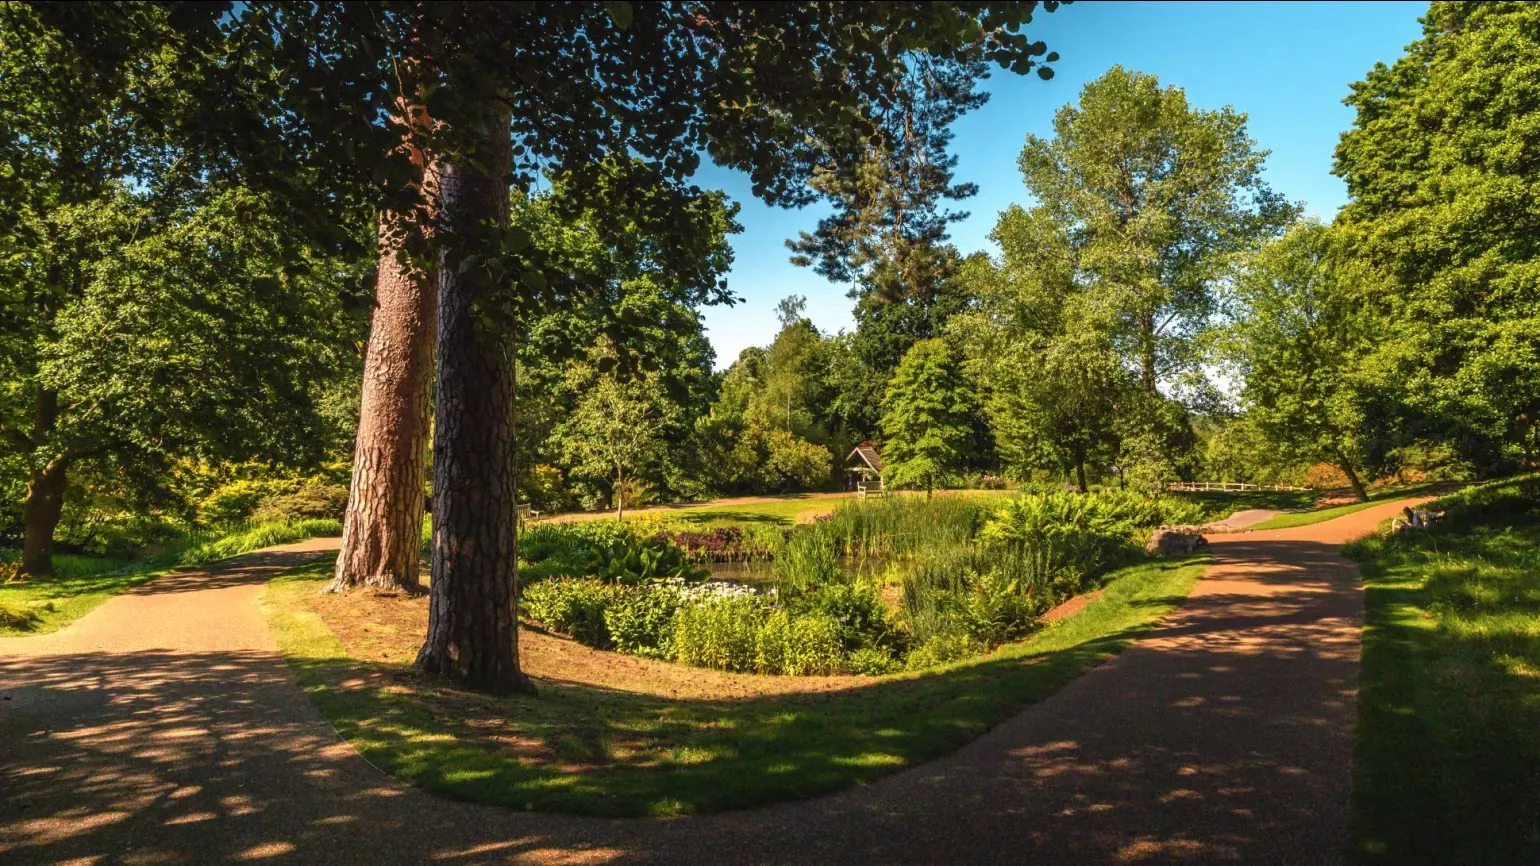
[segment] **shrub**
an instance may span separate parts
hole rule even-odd
[[[845,666],[851,673],[869,676],[881,676],[902,670],[905,666],[900,660],[882,650],[874,648],[862,648],[850,653],[845,662]]]
[[[661,529],[652,537],[656,542],[678,546],[692,563],[744,562],[771,558],[774,552],[773,533],[761,532],[746,532],[742,527],[728,526],[705,530],[689,529]]]
[[[261,498],[249,518],[257,523],[311,519],[329,519],[341,521],[345,514],[350,490],[346,486],[313,479],[303,483],[292,492],[269,494]]]
[[[994,568],[982,574],[976,573],[969,574],[968,589],[963,594],[957,607],[962,631],[977,643],[988,646],[995,646],[1018,637],[1028,630],[1036,612],[1030,600],[1021,590],[1019,582],[1002,569]]]
[[[840,623],[825,615],[796,616],[783,609],[772,612],[760,625],[756,639],[755,661],[758,672],[768,674],[807,675],[836,673],[841,667],[843,652]]]
[[[537,464],[522,473],[521,484],[524,500],[540,511],[558,511],[570,509],[573,499],[571,492],[567,489],[561,470],[548,464]]]
[[[615,594],[614,589],[596,580],[586,579],[559,579],[543,581],[526,587],[522,593],[522,605],[527,616],[550,630],[567,635],[582,644],[598,648],[605,648],[611,645],[611,636],[607,627],[606,609]]]
[[[886,653],[898,650],[903,645],[903,638],[869,584],[864,583],[840,583],[825,586],[803,598],[802,603],[809,612],[827,617],[839,625],[841,643],[846,652],[866,648],[877,648]]]
[[[1050,493],[1025,495],[1003,502],[986,523],[979,537],[992,547],[1015,549],[1031,569],[1029,585],[1042,585],[1066,567],[1087,575],[1098,573],[1132,550],[1134,534],[1142,527],[1159,523],[1162,515],[1159,507],[1129,494],[1093,494]]]
[[[656,534],[644,536],[625,522],[600,520],[573,524],[544,524],[526,529],[520,537],[520,559],[525,577],[532,582],[553,576],[596,577],[630,585],[665,579],[701,580],[708,572],[693,567],[679,547],[666,540],[657,539]]]
[[[774,430],[769,433],[766,440],[767,453],[761,470],[767,485],[787,489],[807,489],[820,487],[829,481],[835,455],[827,448],[799,438],[784,430]]]
[[[973,656],[987,649],[965,634],[953,633],[935,635],[920,645],[908,656],[905,667],[910,670],[922,670]]]
[[[605,628],[616,650],[649,658],[671,658],[673,654],[674,619],[682,604],[680,592],[672,586],[645,586],[632,588],[618,588],[611,596],[603,614]]]
[[[190,547],[183,553],[179,561],[181,565],[200,565],[271,546],[292,543],[315,537],[340,535],[342,529],[341,522],[334,520],[305,520],[290,522],[278,522],[260,525]]]
[[[107,512],[94,508],[79,510],[66,508],[65,518],[58,526],[55,537],[59,550],[126,560],[134,557],[147,548],[170,544],[178,539],[184,531],[166,519],[158,516],[120,512]]]
[[[785,595],[792,596],[813,591],[819,588],[843,583],[847,580],[842,561],[826,534],[814,526],[792,533],[773,564],[778,589]]]
[[[674,650],[676,660],[685,664],[736,672],[748,672],[756,670],[758,637],[761,625],[766,618],[768,610],[764,602],[752,596],[713,600],[680,608],[674,620]]]
[[[214,489],[197,504],[197,516],[200,524],[208,526],[227,526],[245,521],[265,497],[290,492],[294,487],[293,483],[288,481],[236,479]]]

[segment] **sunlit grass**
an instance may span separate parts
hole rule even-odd
[[[1347,549],[1359,561],[1366,585],[1366,611],[1354,793],[1356,857],[1365,863],[1540,863],[1540,651],[1540,477],[1530,476],[1462,491],[1429,507],[1450,512],[1446,520],[1423,532],[1366,539]]]
[[[1428,492],[1438,486],[1434,484],[1411,484],[1389,486],[1370,493],[1369,501],[1352,503],[1328,508],[1282,514],[1269,520],[1249,527],[1253,530],[1267,530],[1284,529],[1310,525],[1354,513],[1391,500],[1411,497]]]
[[[609,815],[667,815],[748,806],[843,789],[951,751],[1117,652],[1186,596],[1206,565],[1202,559],[1145,563],[1107,576],[1104,593],[1079,613],[991,654],[922,673],[883,678],[843,692],[779,695],[737,700],[676,700],[568,683],[543,683],[539,697],[498,698],[453,690],[409,674],[404,667],[366,665],[352,661],[309,603],[328,572],[323,560],[268,585],[263,608],[300,681],[334,725],[374,764],[415,785],[450,797],[523,808]]]
[[[72,573],[61,569],[61,575],[51,578],[37,578],[23,582],[0,584],[0,635],[38,634],[54,631],[76,620],[109,598],[165,572],[163,564],[158,569],[115,571],[104,573]]]

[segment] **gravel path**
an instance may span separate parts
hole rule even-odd
[[[249,556],[216,569],[167,576],[111,600],[70,627],[49,636],[0,640],[0,863],[123,862],[457,863],[520,860],[548,862],[976,862],[1109,863],[1176,860],[1319,864],[1339,861],[1346,842],[1350,760],[1362,603],[1356,571],[1335,549],[1407,504],[1401,500],[1307,527],[1212,537],[1217,562],[1186,603],[1126,652],[948,757],[839,795],[742,812],[672,820],[604,820],[522,813],[437,799],[380,775],[339,738],[294,684],[256,608],[262,582],[328,545],[323,539]]]
[[[1268,509],[1248,509],[1235,512],[1228,516],[1223,520],[1208,525],[1220,531],[1235,532],[1266,521],[1283,514],[1283,511]]]

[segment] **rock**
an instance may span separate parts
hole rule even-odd
[[[1161,528],[1154,532],[1146,546],[1146,551],[1159,556],[1177,556],[1188,555],[1208,545],[1207,540],[1199,533],[1183,528]]]

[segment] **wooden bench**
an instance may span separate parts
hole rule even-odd
[[[532,510],[529,505],[525,504],[516,505],[516,519],[520,522],[538,522],[541,518],[542,512],[536,510]]]

